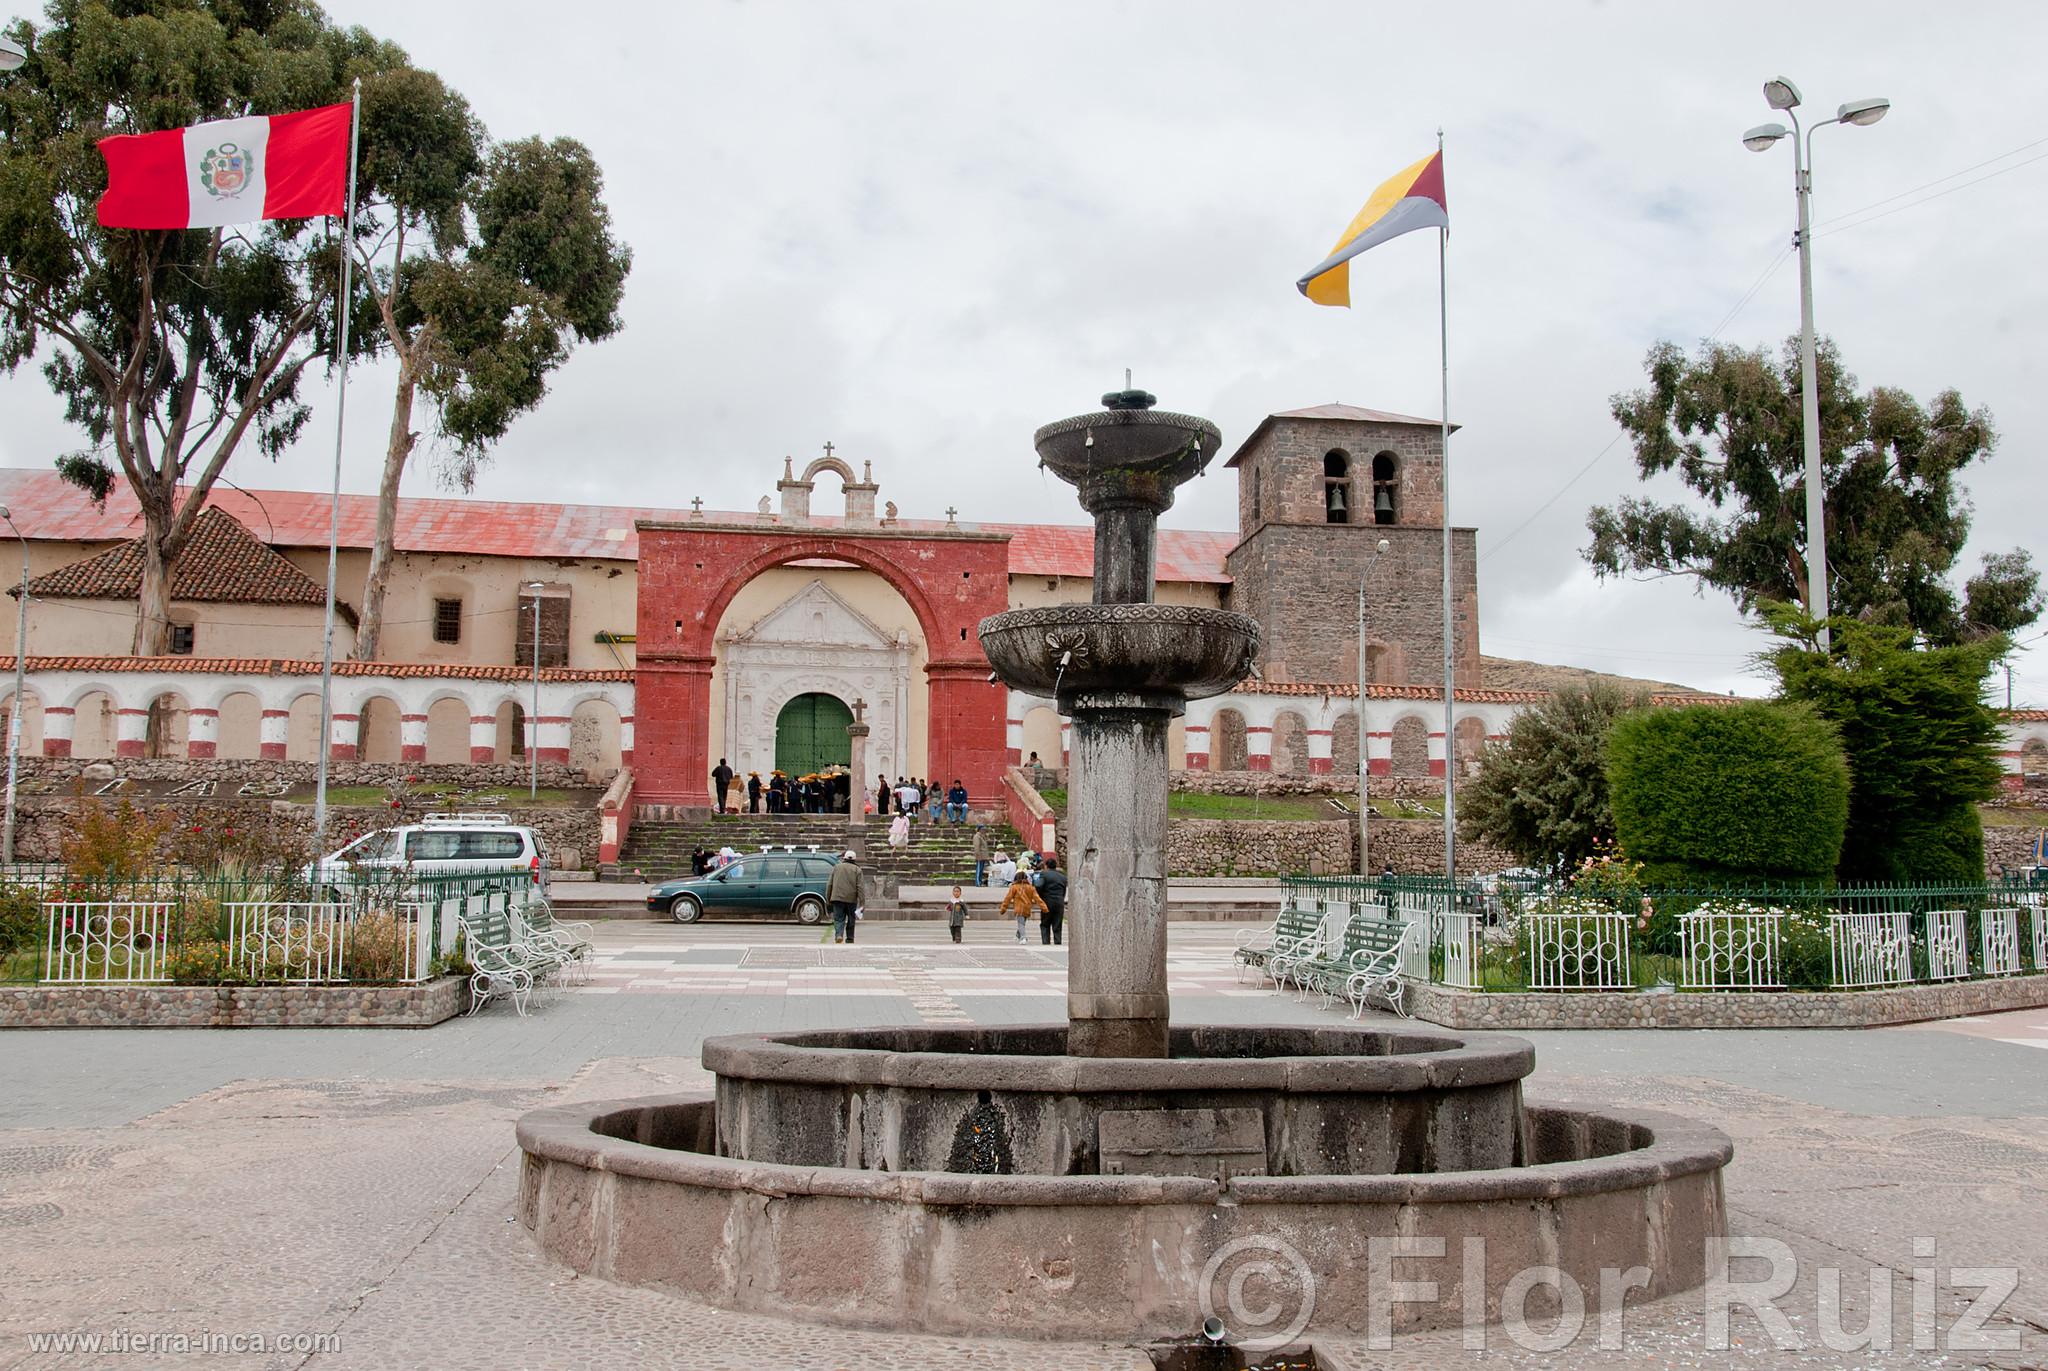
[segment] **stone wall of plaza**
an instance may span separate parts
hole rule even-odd
[[[2048,975],[2026,975],[1848,991],[1752,991],[1720,993],[1633,991],[1476,992],[1428,982],[1410,982],[1406,988],[1406,1010],[1414,1017],[1449,1028],[1483,1030],[1673,1028],[1825,1028],[1870,1027],[2002,1012],[2048,1004]]]
[[[1177,819],[1170,820],[1167,855],[1169,875],[1195,877],[1289,874],[1336,875],[1356,872],[1356,821],[1296,822]],[[1440,821],[1372,819],[1367,827],[1373,870],[1391,865],[1398,875],[1440,875],[1443,868],[1443,828]],[[1513,854],[1485,843],[1459,842],[1457,867],[1466,875],[1485,875],[1522,864]]]
[[[1268,681],[1355,682],[1357,675],[1357,586],[1371,562],[1367,607],[1368,671],[1372,681],[1391,684],[1423,684],[1442,680],[1442,528],[1317,524],[1269,524],[1231,552],[1226,564],[1234,580],[1225,607],[1255,616],[1265,632],[1259,662]],[[1475,530],[1453,528],[1453,611],[1457,678],[1460,686],[1477,686],[1481,678]],[[1375,554],[1374,547],[1383,538],[1391,545],[1385,554]]]

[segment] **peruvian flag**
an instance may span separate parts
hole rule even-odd
[[[239,225],[266,220],[341,215],[345,208],[352,106],[344,103],[288,114],[218,120],[156,133],[108,137],[97,144],[108,165],[109,185],[96,208],[102,226],[138,229],[174,229]]]

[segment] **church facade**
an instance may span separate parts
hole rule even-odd
[[[901,515],[872,474],[829,452],[800,472],[787,460],[770,496],[748,511],[402,498],[381,661],[348,664],[338,677],[330,755],[376,762],[501,762],[538,755],[597,773],[630,764],[642,799],[702,804],[719,758],[741,773],[814,770],[846,758],[845,726],[857,708],[870,726],[868,772],[965,781],[974,795],[993,795],[1005,766],[1031,757],[1059,766],[1067,731],[1054,703],[993,685],[974,628],[993,612],[1091,598],[1092,529],[1075,524],[997,524]],[[1157,553],[1158,601],[1241,610],[1259,619],[1266,635],[1257,676],[1227,695],[1192,703],[1169,735],[1173,763],[1191,770],[1352,775],[1362,752],[1373,774],[1424,777],[1469,764],[1536,695],[1482,687],[1473,530],[1452,529],[1455,719],[1447,737],[1442,698],[1442,455],[1436,422],[1335,404],[1269,415],[1222,466],[1237,477],[1239,524],[1233,531],[1160,530]],[[31,576],[23,747],[31,754],[310,760],[318,755],[318,671],[329,502],[318,494],[221,488],[211,498],[203,556],[180,562],[173,589],[174,656],[144,660],[123,655],[134,621],[136,509],[121,489],[101,507],[48,472],[0,471],[0,496],[25,536]],[[341,507],[342,653],[361,593],[376,501],[351,495]],[[2048,770],[2048,720],[2012,719],[2008,770]],[[1366,682],[1357,679],[1360,582],[1366,587]]]

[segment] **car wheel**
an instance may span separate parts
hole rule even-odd
[[[703,911],[701,902],[695,897],[688,895],[680,895],[670,905],[670,914],[674,921],[680,924],[688,924],[696,922],[701,918]]]
[[[807,895],[799,898],[793,907],[796,918],[802,924],[813,925],[822,921],[826,911],[825,902],[817,896]]]

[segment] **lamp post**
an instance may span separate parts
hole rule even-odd
[[[540,593],[544,588],[543,583],[536,581],[526,584],[533,605],[533,623],[531,643],[532,675],[532,695],[529,713],[530,731],[528,746],[529,760],[529,803],[537,800],[538,745],[540,721],[539,709],[540,691]]]
[[[0,38],[0,71],[11,71],[19,68],[25,63],[27,56],[26,50],[17,44],[4,38]]]
[[[1819,642],[1824,651],[1831,640],[1825,623],[1829,615],[1824,512],[1824,478],[1821,464],[1815,331],[1813,320],[1810,216],[1812,135],[1832,123],[1863,127],[1878,122],[1889,110],[1889,100],[1878,97],[1840,104],[1836,116],[1803,129],[1795,111],[1803,99],[1795,83],[1780,76],[1765,83],[1764,93],[1771,108],[1784,111],[1793,124],[1789,130],[1777,122],[1754,127],[1743,135],[1744,146],[1760,153],[1790,135],[1794,152],[1801,307],[1802,419],[1806,492],[1808,613],[1821,624]]]
[[[27,609],[29,594],[29,545],[11,518],[11,510],[0,504],[0,521],[4,521],[21,544],[23,563],[19,597],[14,686],[9,718],[7,778],[5,796],[4,832],[0,832],[0,863],[10,866],[15,862],[16,808],[19,752],[23,728],[22,709],[25,674]]]
[[[1358,595],[1357,625],[1358,635],[1358,677],[1357,756],[1359,795],[1359,873],[1368,878],[1371,874],[1368,853],[1368,779],[1369,769],[1365,706],[1368,682],[1367,667],[1367,594],[1368,580],[1380,557],[1390,549],[1389,540],[1382,538],[1377,541],[1371,557],[1361,572]]]

